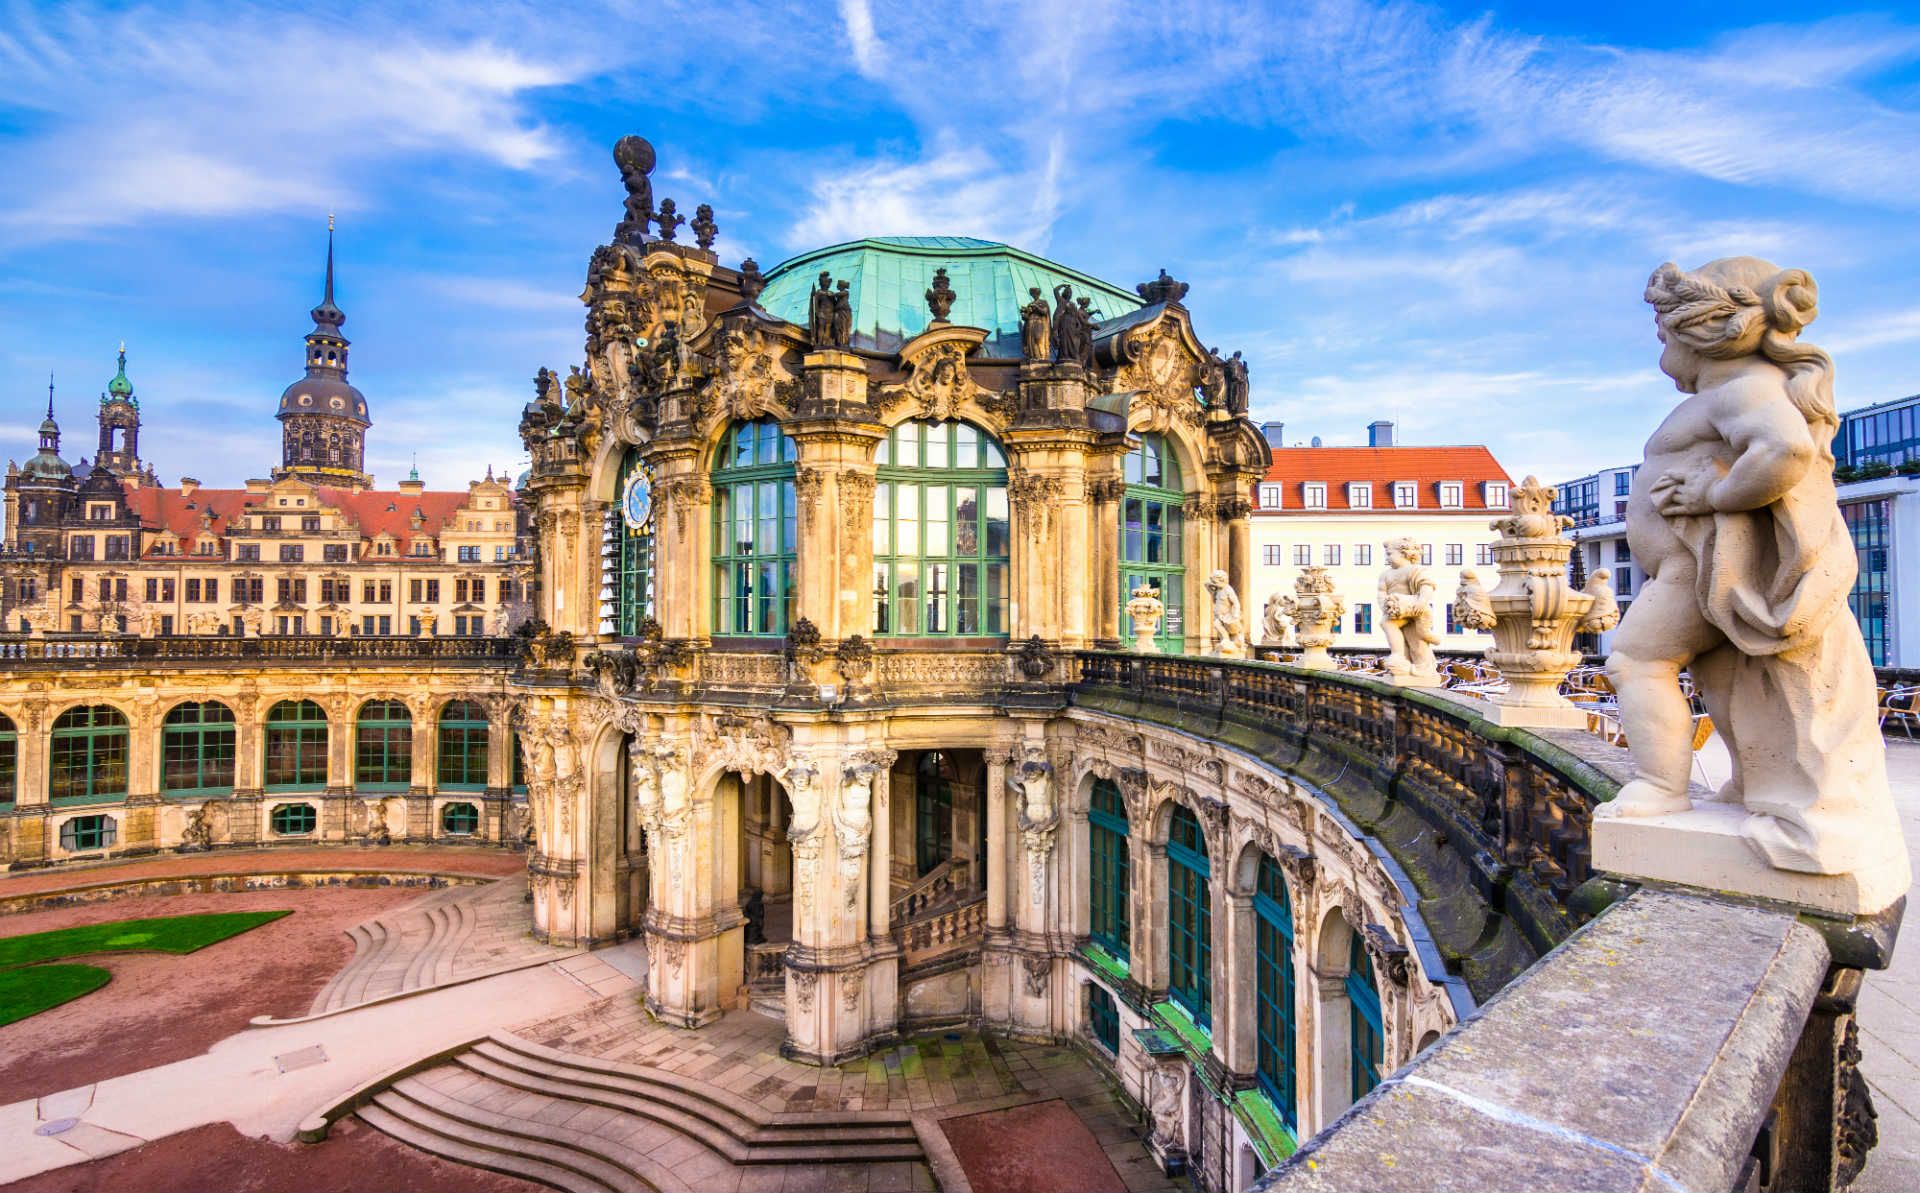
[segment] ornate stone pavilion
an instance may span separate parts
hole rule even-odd
[[[785,1017],[788,1056],[831,1064],[926,1027],[972,1021],[1025,1038],[1092,1040],[1159,1124],[1171,1163],[1208,1135],[1213,1156],[1282,1154],[1471,1005],[1458,980],[1410,966],[1403,893],[1329,802],[1255,756],[1068,700],[1078,650],[1120,645],[1124,602],[1141,586],[1163,597],[1167,650],[1202,655],[1237,635],[1221,595],[1206,609],[1203,581],[1246,589],[1251,493],[1270,451],[1247,417],[1245,374],[1203,345],[1176,281],[1164,274],[1129,291],[1005,245],[963,238],[878,238],[822,249],[769,269],[721,265],[704,211],[686,244],[669,200],[653,208],[650,146],[632,137],[616,150],[630,192],[625,217],[587,269],[586,367],[563,380],[543,369],[520,426],[534,463],[526,491],[540,539],[540,638],[513,687],[525,706],[536,930],[557,943],[600,942],[644,933],[650,957],[649,1009],[668,1022],[699,1026],[750,1002]]]

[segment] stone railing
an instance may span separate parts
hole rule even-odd
[[[1424,913],[1450,968],[1465,975],[1477,999],[1488,998],[1583,922],[1574,891],[1591,876],[1589,842],[1591,809],[1618,789],[1618,779],[1601,768],[1624,766],[1624,753],[1580,731],[1531,731],[1498,726],[1482,717],[1477,701],[1437,690],[1396,687],[1371,677],[1268,663],[1083,651],[1070,698],[1078,705],[1159,724],[1243,750],[1316,786],[1353,822],[1357,832],[1379,839],[1422,895]]]
[[[986,921],[986,898],[983,894],[974,899],[921,918],[896,925],[895,932],[903,950],[902,968],[908,970],[977,945],[984,936]]]
[[[746,982],[751,987],[769,987],[784,982],[785,957],[789,947],[789,941],[764,942],[748,946],[746,954]]]
[[[0,639],[0,670],[71,667],[77,659],[93,663],[139,665],[169,663],[217,665],[286,662],[470,662],[509,665],[519,659],[519,641],[504,637],[336,637],[275,635],[258,637],[202,636],[89,636]]]
[[[894,898],[890,906],[891,921],[901,923],[917,918],[931,907],[954,899],[962,889],[969,885],[970,865],[963,858],[948,858],[919,878],[905,891]]]

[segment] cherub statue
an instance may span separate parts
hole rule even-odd
[[[1294,630],[1291,613],[1291,602],[1283,591],[1277,590],[1268,597],[1263,610],[1263,646],[1283,649],[1293,645]]]
[[[1603,633],[1613,629],[1620,621],[1621,615],[1611,582],[1610,569],[1600,568],[1592,572],[1583,588],[1584,592],[1593,598],[1579,625],[1580,630],[1591,632]]]
[[[1432,649],[1441,639],[1433,630],[1431,601],[1437,585],[1420,563],[1419,545],[1412,538],[1400,537],[1383,543],[1388,565],[1379,575],[1378,592],[1382,615],[1382,629],[1389,643],[1389,652],[1383,664],[1389,676],[1410,681],[1437,680],[1439,667]]]
[[[1459,572],[1460,579],[1454,602],[1454,617],[1457,624],[1467,629],[1488,632],[1493,631],[1497,620],[1489,594],[1473,571],[1464,569]]]
[[[1214,656],[1226,658],[1245,658],[1247,651],[1241,604],[1225,570],[1216,570],[1207,578],[1206,587],[1212,598],[1213,628],[1215,641]]]
[[[1686,396],[1650,437],[1627,506],[1628,542],[1649,577],[1618,630],[1609,663],[1636,774],[1596,816],[1637,817],[1687,810],[1693,719],[1678,677],[1688,670],[1732,758],[1731,775],[1715,799],[1746,807],[1743,836],[1775,868],[1821,874],[1874,873],[1904,894],[1910,873],[1888,787],[1871,662],[1846,601],[1857,571],[1855,550],[1837,504],[1830,447],[1837,425],[1830,357],[1797,337],[1817,315],[1817,287],[1809,274],[1750,257],[1717,259],[1691,273],[1663,263],[1645,288],[1664,347],[1659,366]]]

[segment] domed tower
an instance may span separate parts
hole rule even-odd
[[[324,297],[311,313],[315,326],[306,337],[306,376],[283,391],[277,416],[283,427],[283,466],[274,470],[275,479],[290,476],[313,483],[358,490],[370,487],[371,479],[364,471],[364,434],[370,423],[365,395],[346,381],[349,342],[340,331],[346,317],[334,300],[333,226],[330,218]]]
[[[17,548],[37,556],[57,558],[61,549],[63,524],[71,517],[77,487],[71,467],[60,457],[60,430],[54,416],[53,383],[49,379],[47,416],[39,428],[39,451],[7,479],[8,498],[14,522],[9,536]]]
[[[140,426],[139,404],[126,369],[126,351],[124,341],[120,348],[117,373],[101,396],[98,415],[99,439],[94,466],[107,468],[121,477],[139,476],[146,470],[138,455],[138,437]]]

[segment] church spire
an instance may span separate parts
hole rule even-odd
[[[338,337],[346,317],[335,301],[334,228],[334,218],[330,213],[328,224],[328,238],[323,301],[310,312],[315,324],[314,334]]]

